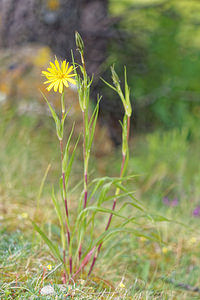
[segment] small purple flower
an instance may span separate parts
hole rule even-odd
[[[192,215],[195,217],[200,217],[200,205],[199,205],[193,210]]]
[[[170,202],[169,203],[169,198],[168,197],[164,197],[163,199],[163,203],[168,206],[169,206]]]
[[[163,202],[166,206],[175,207],[178,205],[178,199],[176,198],[172,199],[174,200],[169,200],[169,198],[168,197],[164,197],[163,200]]]
[[[176,198],[172,200],[170,204],[170,206],[174,207],[178,206],[178,199]]]

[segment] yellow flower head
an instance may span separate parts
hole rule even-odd
[[[52,269],[52,265],[50,263],[47,267],[47,268],[50,272]]]
[[[26,219],[28,218],[28,213],[25,212],[21,214],[21,218]]]
[[[167,254],[169,251],[170,250],[166,247],[164,247],[163,246],[162,251],[163,254]]]
[[[124,289],[125,287],[125,286],[122,282],[119,284],[119,288]]]
[[[50,62],[50,64],[51,68],[47,68],[48,72],[46,71],[42,71],[42,74],[45,75],[48,80],[44,82],[44,84],[48,84],[50,85],[46,88],[49,92],[54,86],[54,90],[56,93],[58,89],[61,94],[63,92],[64,86],[69,87],[68,81],[69,82],[73,84],[76,84],[76,81],[73,79],[71,78],[75,76],[75,74],[69,74],[73,71],[73,67],[72,66],[68,67],[69,63],[68,62],[67,64],[65,59],[61,64],[61,67],[57,59],[56,57],[55,59],[55,63]]]
[[[197,242],[197,238],[196,237],[192,237],[189,241],[189,244],[195,244]]]

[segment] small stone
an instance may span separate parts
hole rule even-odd
[[[55,293],[54,288],[52,286],[48,285],[49,286],[45,286],[41,289],[40,294],[43,295],[51,295]]]

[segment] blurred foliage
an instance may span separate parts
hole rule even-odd
[[[110,44],[110,48],[108,60],[108,64],[116,63],[116,67],[119,74],[123,69],[123,65],[127,64],[128,80],[131,87],[135,121],[138,128],[143,130],[152,129],[157,126],[165,128],[181,127],[186,121],[188,113],[193,115],[198,119],[200,115],[200,94],[199,81],[200,59],[200,2],[195,0],[191,1],[179,0],[168,1],[158,0],[138,0],[134,1],[128,0],[124,1],[110,0],[110,13],[117,18],[115,28],[118,33],[118,39]]]
[[[188,216],[192,216],[192,210],[199,204],[200,182],[200,169],[196,162],[198,162],[200,141],[200,123],[195,121],[192,117],[188,117],[186,120],[187,125],[182,128],[183,129],[176,128],[164,133],[160,130],[146,135],[145,140],[144,137],[137,139],[137,149],[135,149],[135,154],[130,160],[130,167],[134,173],[140,172],[142,176],[138,178],[138,185],[140,186],[138,193],[152,205],[156,205],[165,211],[165,207],[164,198],[166,197],[172,200],[177,199],[177,206],[183,211],[187,211]]]

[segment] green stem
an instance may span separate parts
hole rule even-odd
[[[69,251],[70,242],[70,238],[69,219],[68,204],[67,197],[66,184],[65,173],[63,170],[63,160],[64,156],[63,145],[63,139],[60,139],[60,143],[61,159],[62,176],[63,188],[63,196],[65,208],[66,218],[66,228],[68,244],[68,249]],[[64,91],[61,97],[62,118],[62,122],[63,121],[65,112],[64,97]],[[72,274],[72,258],[69,252],[69,260],[70,270],[70,274]],[[66,257],[65,259],[66,253],[66,249],[63,249],[63,253],[64,257],[63,259],[65,265]],[[64,268],[64,279],[66,276],[66,271]]]
[[[101,242],[98,247],[97,251],[98,252],[94,255],[92,263],[90,267],[90,269],[88,273],[88,275],[89,277],[94,267],[96,261],[101,249],[103,242]],[[128,148],[125,154],[122,150],[122,160],[120,174],[120,178],[124,177],[123,176],[126,158],[127,158],[127,154]],[[130,116],[128,116],[127,133],[127,146],[128,144],[130,132]],[[113,214],[111,213],[108,220],[106,227],[105,226],[105,230],[106,232],[109,228],[112,220]],[[112,211],[114,211],[116,206],[117,200],[117,198],[116,197],[113,201]],[[115,194],[116,196],[118,195],[120,191],[118,187]]]
[[[86,136],[87,132],[86,131],[86,127],[88,120],[88,106],[86,97],[87,83],[87,76],[85,62],[84,58],[83,51],[80,52],[81,56],[81,60],[83,68],[83,77],[84,89],[83,106],[82,116],[83,124],[83,150],[84,168],[84,172],[83,177],[84,183],[84,199],[83,208],[85,209],[87,205],[88,191],[88,160],[86,150]],[[79,262],[80,262],[82,254],[82,241],[80,241],[80,244],[78,252],[79,258]]]
[[[84,168],[84,199],[83,208],[85,209],[87,205],[88,191],[88,161],[86,155],[86,129],[87,115],[85,115],[85,111],[82,112],[83,120],[83,150]],[[82,250],[82,241],[80,244],[78,254],[79,252],[79,261],[81,260]]]

